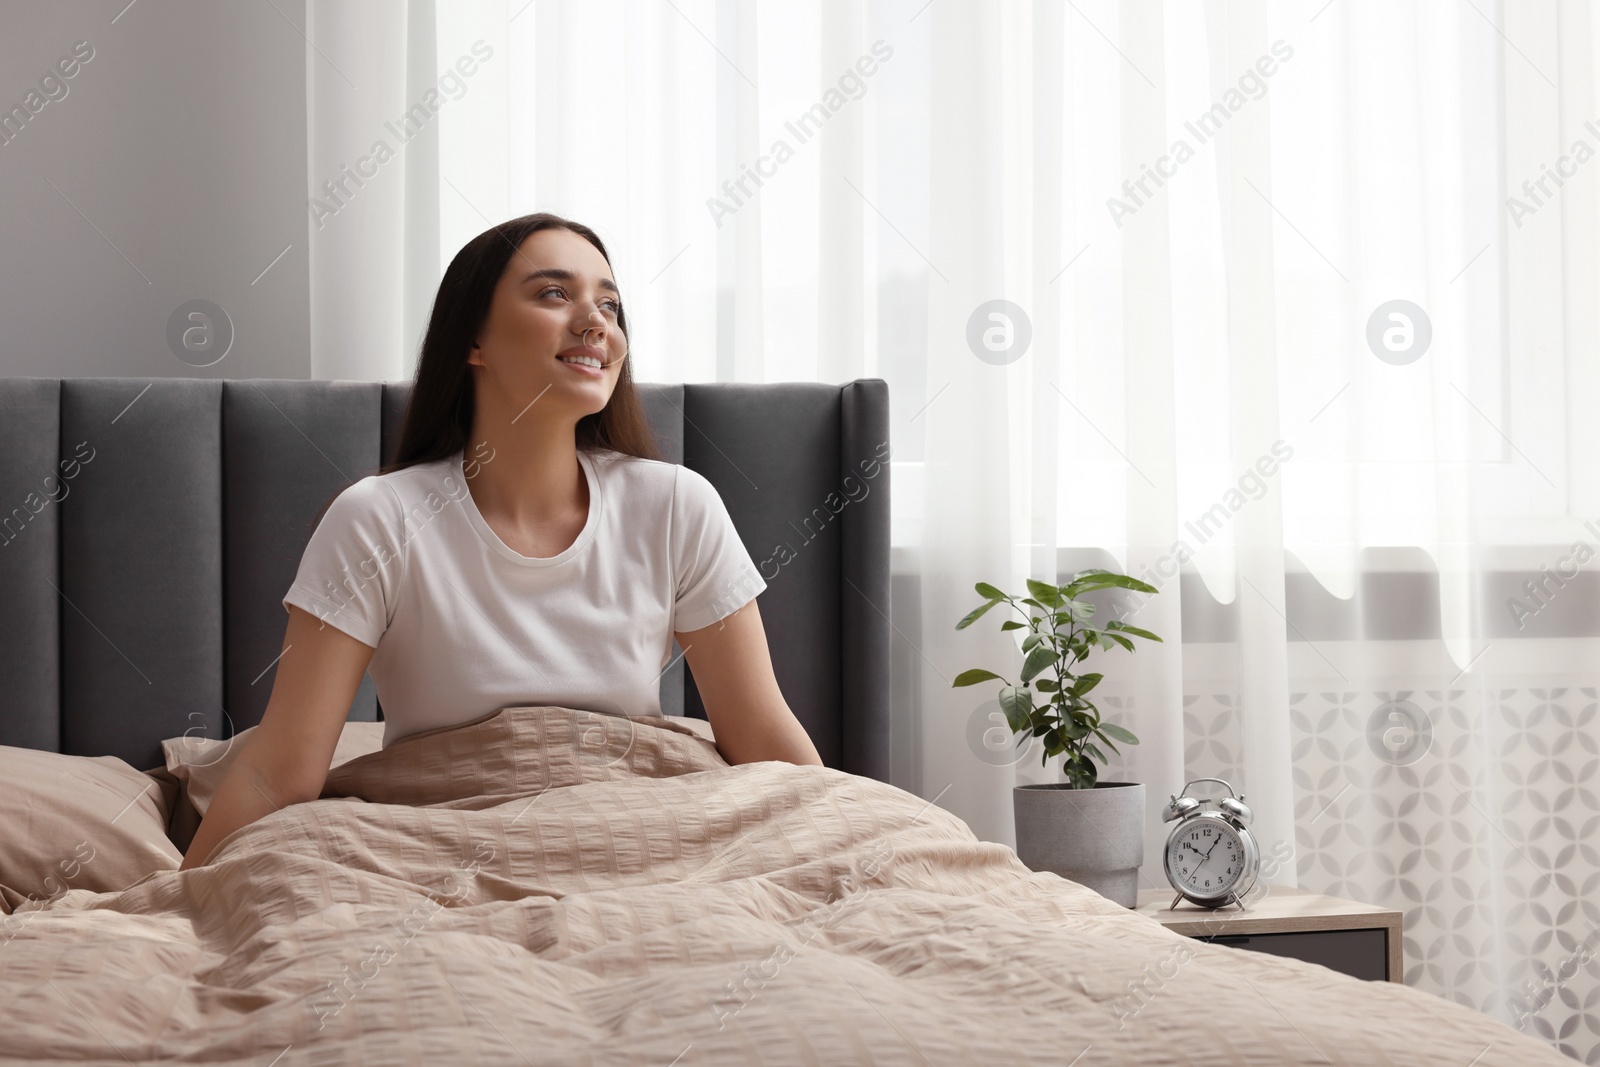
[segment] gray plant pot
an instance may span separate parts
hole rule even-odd
[[[1036,872],[1050,872],[1093,889],[1113,901],[1130,908],[1137,906],[1138,870],[1144,854],[1145,788],[1142,783],[1099,782],[1093,789],[1074,790],[1063,784],[1018,785],[1013,790],[1017,855],[1026,866]]]

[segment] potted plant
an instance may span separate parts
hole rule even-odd
[[[1076,673],[1091,649],[1134,648],[1131,638],[1162,641],[1158,635],[1116,619],[1097,628],[1090,623],[1097,606],[1081,597],[1098,589],[1120,588],[1154,595],[1157,588],[1129,576],[1094,567],[1077,573],[1062,587],[1031,579],[1026,584],[1031,595],[1020,600],[985,582],[974,587],[986,601],[955,624],[964,630],[998,604],[1007,603],[1027,617],[1027,624],[1008,618],[1001,631],[1029,629],[1020,649],[1024,655],[1018,684],[981,667],[964,671],[953,681],[953,688],[994,680],[1003,682],[997,698],[1010,728],[1025,744],[1035,736],[1044,739],[1043,765],[1059,754],[1064,782],[1014,786],[1013,795],[1018,858],[1032,870],[1053,872],[1085,885],[1130,908],[1137,904],[1137,874],[1144,852],[1145,791],[1143,784],[1100,781],[1099,766],[1110,761],[1101,746],[1120,756],[1117,744],[1138,745],[1138,738],[1125,728],[1105,721],[1088,694],[1102,681],[1101,673]]]

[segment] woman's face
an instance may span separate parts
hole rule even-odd
[[[618,324],[620,297],[604,255],[580,235],[562,228],[549,228],[532,233],[511,257],[495,289],[489,312],[467,361],[477,367],[477,398],[520,416],[537,401],[538,409],[562,411],[574,421],[604,409],[619,377],[628,344]],[[607,365],[597,369],[570,361],[583,354],[598,358]]]

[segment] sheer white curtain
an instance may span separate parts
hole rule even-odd
[[[1105,776],[1149,783],[1148,885],[1162,884],[1156,804],[1190,777],[1218,773],[1248,794],[1265,848],[1287,857],[1274,879],[1404,909],[1408,981],[1541,1033],[1581,1060],[1600,1058],[1600,848],[1597,596],[1586,561],[1600,540],[1597,420],[1597,27],[1584,4],[955,2],[496,2],[311,3],[312,194],[422,103],[418,129],[332,216],[313,207],[314,366],[321,377],[408,377],[434,286],[454,250],[494,221],[554,210],[601,232],[630,305],[636,375],[648,381],[888,379],[894,412],[896,782],[962,815],[981,837],[1011,843],[1010,787],[1042,776],[1037,750],[1013,766],[983,746],[985,693],[948,684],[967,666],[1013,671],[1021,656],[994,619],[956,633],[980,579],[1011,590],[1095,564],[1120,568],[1161,586],[1157,597],[1119,605],[1168,641],[1104,656],[1103,704],[1144,739]]]
[[[439,84],[447,73],[467,89],[493,83],[493,59],[469,80],[453,68],[457,55],[437,64],[438,32],[434,0],[377,0],[355,3],[309,1],[307,9],[308,190],[310,269],[311,370],[314,378],[379,380],[409,377],[441,272],[440,133],[456,94]]]

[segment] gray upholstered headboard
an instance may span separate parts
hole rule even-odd
[[[258,723],[269,697],[287,618],[282,603],[319,510],[332,494],[376,469],[392,453],[411,384],[338,381],[0,377],[0,744],[77,754],[119,756],[142,770],[161,765],[160,740],[181,735],[225,737]],[[890,765],[889,478],[886,462],[861,494],[863,462],[885,457],[889,428],[887,385],[881,378],[843,383],[640,385],[661,455],[703,473],[720,491],[746,546],[769,583],[759,602],[780,687],[828,766],[888,781]],[[677,652],[661,683],[663,711],[704,716],[697,693]],[[374,719],[378,713],[369,677],[352,705],[351,719]]]

